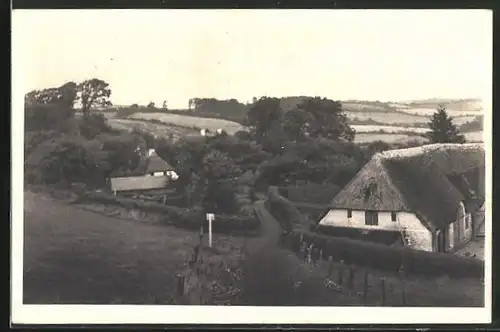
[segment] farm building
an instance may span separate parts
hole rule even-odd
[[[427,251],[450,252],[456,250],[476,236],[475,232],[484,224],[484,212],[485,158],[483,146],[479,144],[435,144],[412,148],[386,151],[376,154],[340,192],[334,197],[325,214],[318,223],[323,226],[347,227],[360,229],[364,231],[376,230],[390,231],[400,234],[405,245],[414,249]]]
[[[120,177],[116,176],[110,178],[110,188],[112,192],[143,191],[148,191],[152,190],[165,189],[169,182],[177,179],[177,175],[171,166],[157,154],[154,149],[150,149],[148,153],[147,162],[147,167],[142,175],[126,176]]]
[[[167,172],[172,171],[173,171],[173,167],[167,162],[158,155],[154,149],[149,149],[148,156],[148,165],[146,171],[146,176],[162,176],[167,175]]]

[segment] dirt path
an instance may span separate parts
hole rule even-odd
[[[278,244],[279,238],[281,231],[280,227],[278,223],[270,214],[265,207],[263,200],[259,200],[254,203],[254,207],[258,217],[261,221],[261,226],[262,228],[260,237],[248,240],[247,241],[248,250],[252,253],[256,253],[267,248],[272,249],[278,250]]]

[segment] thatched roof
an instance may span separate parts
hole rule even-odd
[[[174,169],[171,165],[170,165],[155,152],[157,151],[153,151],[149,154],[151,155],[148,157],[148,164],[147,168],[146,173],[161,172]]]
[[[389,211],[405,211],[415,213],[430,230],[441,229],[456,219],[459,205],[461,201],[465,201],[467,210],[473,210],[484,201],[484,150],[481,144],[435,144],[415,148],[385,151],[374,156],[333,200],[331,204],[332,208],[344,208],[360,210]]]

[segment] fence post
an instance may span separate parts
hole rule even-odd
[[[381,305],[384,306],[386,301],[385,297],[386,295],[385,279],[386,278],[382,276],[380,279],[381,281]]]
[[[328,258],[329,265],[328,270],[328,277],[330,277],[333,269],[333,258],[334,257],[330,256]]]
[[[348,287],[351,291],[354,287],[354,285],[355,271],[351,264],[349,267],[349,270]]]
[[[406,294],[405,279],[405,275],[403,266],[401,266],[399,273],[399,275],[401,283],[401,297],[402,305],[405,306],[407,301],[406,300]]]
[[[365,270],[364,279],[364,286],[363,297],[366,304],[367,299],[369,284],[368,276],[369,278],[368,272],[369,271]]]
[[[337,281],[338,285],[342,285],[343,283],[343,275],[344,265],[344,261],[342,260],[339,262],[341,263],[338,275],[338,279]]]
[[[185,276],[180,274],[177,274],[176,278],[177,280],[177,294],[179,297],[183,297],[185,294]]]

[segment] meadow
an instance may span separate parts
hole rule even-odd
[[[176,114],[154,113],[136,113],[129,116],[129,119],[146,121],[155,120],[168,125],[178,125],[183,127],[200,128],[206,128],[213,132],[219,129],[225,130],[228,134],[232,135],[238,131],[245,129],[241,124],[231,121],[220,119],[208,118],[204,118],[192,116],[185,116]]]
[[[405,132],[409,132],[423,134],[429,131],[429,128],[411,127],[412,126],[405,127],[401,126],[377,125],[351,125],[356,131],[356,133],[372,133],[377,132],[382,130],[385,132],[390,133]]]
[[[357,119],[362,121],[371,120],[389,125],[394,124],[406,124],[410,125],[415,124],[424,125],[428,123],[433,112],[428,115],[418,115],[411,110],[406,110],[402,111],[373,112],[367,111],[347,111],[347,116],[351,119]],[[458,125],[471,121],[475,118],[475,115],[462,115],[458,116],[454,113],[450,113],[455,124]]]

